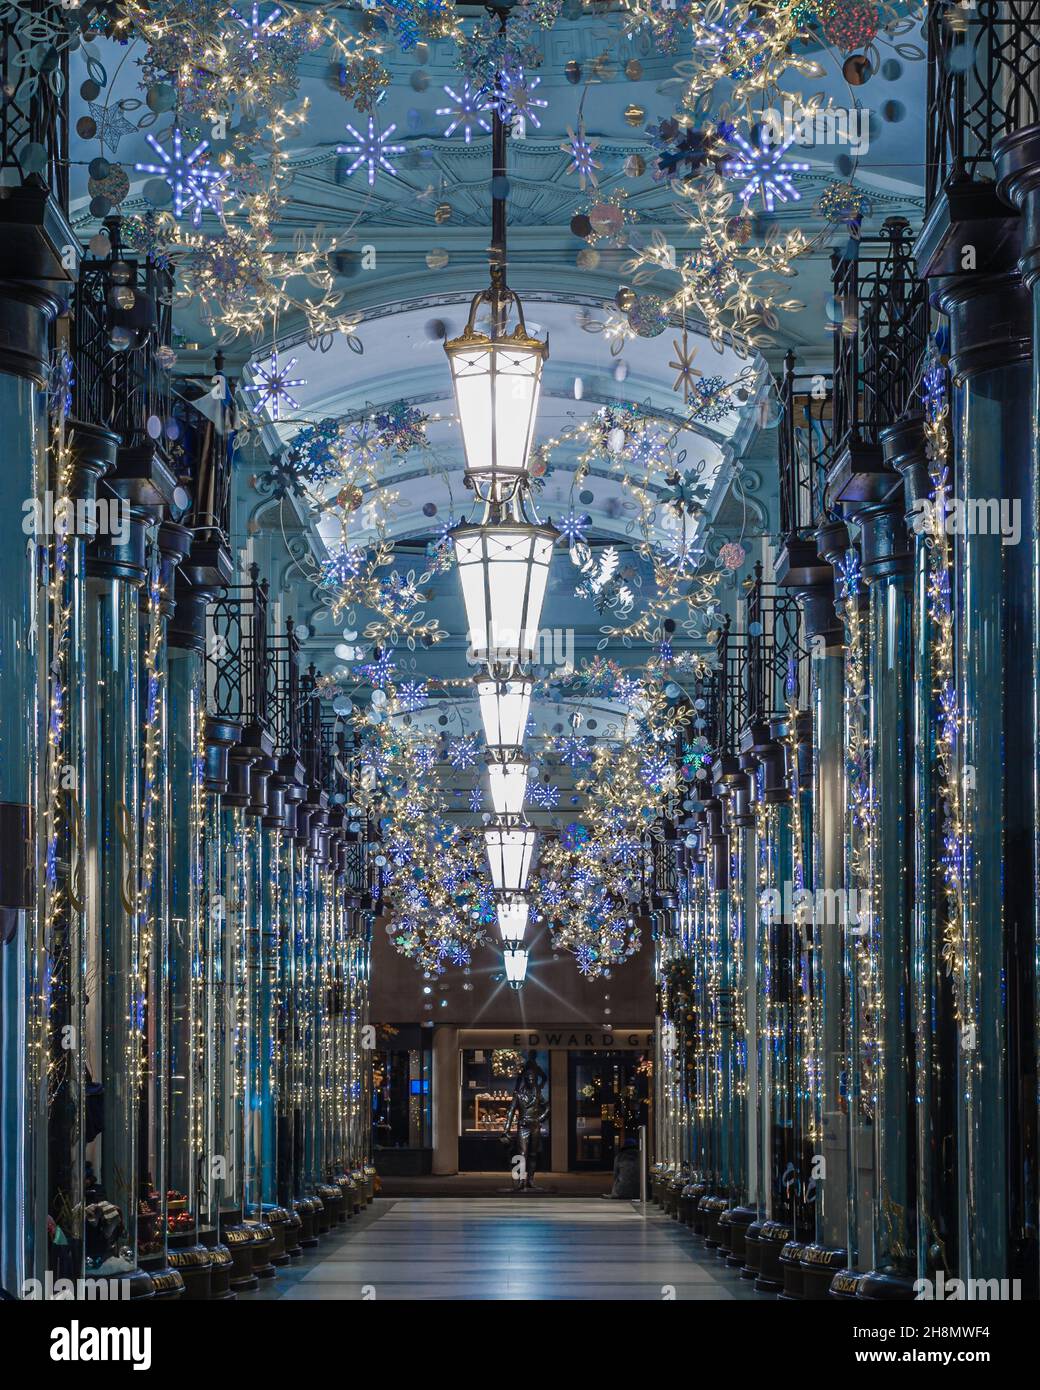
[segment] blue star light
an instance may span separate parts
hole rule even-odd
[[[800,200],[800,195],[790,179],[791,173],[808,171],[809,166],[807,162],[785,160],[784,156],[793,142],[793,138],[776,144],[764,125],[758,131],[756,145],[752,146],[739,131],[734,132],[733,139],[741,153],[723,163],[723,173],[745,180],[739,196],[746,207],[756,193],[760,194],[765,212],[773,212],[776,199],[783,202]]]
[[[475,125],[485,132],[490,132],[490,126],[480,113],[491,109],[491,102],[486,89],[482,88],[474,92],[468,80],[463,85],[461,93],[457,93],[447,84],[442,89],[455,105],[437,109],[436,114],[440,116],[448,116],[452,118],[444,133],[444,138],[450,138],[457,129],[461,128],[465,144],[471,143],[473,129]]]
[[[585,540],[586,531],[591,523],[591,516],[576,513],[572,508],[566,517],[562,518],[557,524],[557,528],[561,537],[569,546],[573,546]]]
[[[550,811],[558,808],[560,797],[559,787],[551,784],[534,781],[529,784],[528,791],[528,798],[530,802],[544,810]]]
[[[187,210],[192,209],[192,225],[198,227],[201,223],[202,213],[207,208],[218,214],[221,208],[221,190],[224,176],[221,172],[199,162],[209,147],[208,140],[202,140],[190,154],[184,154],[181,129],[174,127],[172,152],[167,152],[150,132],[145,138],[161,160],[161,164],[135,164],[135,171],[160,176],[172,190],[174,216],[179,220]]]
[[[518,120],[525,121],[529,119],[535,128],[539,128],[541,123],[536,108],[540,109],[548,107],[548,101],[532,94],[541,81],[540,76],[527,77],[521,64],[498,72],[493,102],[503,123],[510,125]]]
[[[591,759],[591,752],[589,740],[580,736],[569,735],[556,741],[554,750],[562,762],[574,769],[589,763]]]
[[[397,693],[398,701],[402,710],[409,713],[413,713],[423,708],[428,700],[428,692],[424,682],[407,682],[398,687]]]
[[[250,54],[255,60],[259,45],[272,33],[282,12],[279,6],[261,21],[259,17],[260,4],[254,3],[251,8],[251,15],[248,19],[232,6],[229,13],[248,33],[251,41],[249,47]]]
[[[406,147],[402,144],[390,144],[389,140],[396,128],[396,123],[391,123],[384,132],[376,132],[374,117],[369,115],[367,134],[359,133],[348,121],[347,129],[354,138],[356,144],[336,146],[338,153],[356,156],[353,163],[346,171],[347,178],[365,163],[368,167],[368,182],[370,186],[374,185],[377,166],[392,175],[396,175],[396,169],[387,155],[404,153]]]
[[[475,813],[482,810],[484,799],[484,794],[480,787],[474,786],[471,790],[469,800],[469,807],[470,811]]]
[[[277,349],[274,349],[266,366],[255,365],[253,369],[256,381],[244,389],[257,395],[257,405],[268,410],[273,421],[281,418],[281,407],[283,400],[292,411],[299,409],[299,403],[291,394],[292,389],[306,384],[306,378],[292,378],[290,374],[297,361],[294,356],[282,367],[279,363]]]
[[[465,769],[474,765],[477,758],[477,752],[475,740],[472,735],[466,735],[465,737],[453,740],[448,749],[449,761],[454,769]]]

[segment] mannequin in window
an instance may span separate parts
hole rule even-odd
[[[534,1177],[541,1148],[541,1127],[549,1112],[549,1105],[542,1088],[547,1080],[545,1072],[538,1064],[535,1053],[531,1052],[515,1084],[513,1096],[503,1127],[503,1142],[510,1143],[515,1120],[517,1128],[516,1151],[522,1159],[518,1175],[521,1187],[531,1189],[534,1185]]]

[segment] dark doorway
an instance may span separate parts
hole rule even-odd
[[[568,1167],[576,1171],[612,1170],[616,1152],[630,1136],[637,1139],[640,1125],[647,1123],[648,1071],[645,1055],[637,1052],[573,1051],[568,1054],[569,1138],[568,1143]]]

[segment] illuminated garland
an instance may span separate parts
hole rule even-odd
[[[45,848],[42,901],[43,935],[47,953],[43,977],[37,981],[38,1007],[34,1012],[37,1045],[31,1049],[34,1085],[39,1083],[38,1067],[46,1072],[48,1107],[53,1105],[75,1051],[57,1035],[51,1052],[52,1014],[61,995],[78,986],[69,976],[70,963],[65,949],[57,949],[63,922],[66,935],[71,931],[71,913],[83,909],[75,900],[72,884],[62,884],[59,872],[60,843],[65,832],[74,833],[79,813],[75,788],[67,790],[63,785],[72,609],[69,593],[71,552],[70,527],[56,524],[49,546],[47,599],[49,612],[50,651],[48,655],[47,728],[43,767],[43,841]],[[56,486],[55,518],[71,515],[74,504],[70,494],[73,472],[72,454],[66,434],[66,404],[64,396],[57,404],[52,426],[50,458]]]
[[[851,549],[839,569],[839,597],[845,629],[845,689],[846,883],[856,890],[860,919],[851,952],[855,970],[858,1001],[858,1059],[849,1058],[859,1066],[861,1103],[866,1113],[872,1116],[876,1099],[878,1051],[877,1022],[876,938],[878,930],[871,891],[870,848],[874,830],[873,808],[871,803],[867,673],[866,655],[869,648],[869,619],[865,625],[860,603],[861,573],[858,552]],[[863,903],[868,903],[865,923]],[[853,930],[848,922],[845,931]]]
[[[808,1138],[815,1145],[820,1139],[823,1069],[820,1051],[822,1044],[822,1001],[815,986],[816,976],[815,957],[819,949],[819,935],[822,924],[816,922],[811,911],[792,923],[793,942],[798,945],[792,968],[796,970],[797,1024],[801,1037],[801,1081],[808,1104],[809,1125]],[[798,773],[798,707],[792,698],[788,703],[786,733],[784,738],[786,765],[789,771],[792,800],[792,887],[794,896],[813,887],[805,843],[802,797]]]
[[[925,440],[932,489],[928,514],[930,525],[926,535],[928,550],[928,615],[931,627],[932,692],[937,721],[935,733],[936,770],[936,799],[942,830],[941,868],[945,899],[943,919],[943,959],[951,979],[956,1019],[963,1025],[969,1017],[966,951],[962,914],[963,900],[962,874],[965,839],[959,759],[959,735],[961,724],[955,678],[955,623],[952,597],[953,545],[944,525],[946,495],[949,488],[948,379],[945,367],[936,363],[925,372],[923,393]]]
[[[141,852],[136,914],[137,956],[136,998],[140,1001],[135,1024],[139,1034],[136,1084],[142,1086],[147,1066],[145,1002],[148,992],[148,973],[152,966],[152,953],[155,942],[155,907],[153,896],[161,802],[163,798],[166,768],[159,776],[165,714],[164,672],[162,662],[165,620],[162,611],[163,591],[159,581],[157,547],[153,546],[148,602],[148,621],[144,657],[145,694],[143,754],[143,781],[141,801]]]

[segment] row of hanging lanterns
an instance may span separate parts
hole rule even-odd
[[[465,453],[465,480],[484,509],[480,522],[456,527],[452,534],[466,614],[471,657],[483,668],[474,681],[485,737],[493,819],[483,832],[491,877],[498,899],[497,911],[507,982],[518,990],[526,980],[528,953],[524,943],[529,914],[526,892],[538,835],[524,814],[529,765],[524,748],[533,684],[530,672],[535,655],[552,551],[558,532],[538,521],[531,498],[529,459],[548,344],[528,333],[520,298],[506,286],[505,200],[494,193],[505,186],[505,127],[497,112],[493,114],[491,284],[474,296],[463,333],[445,343]],[[480,306],[485,307],[489,323],[477,329]]]

